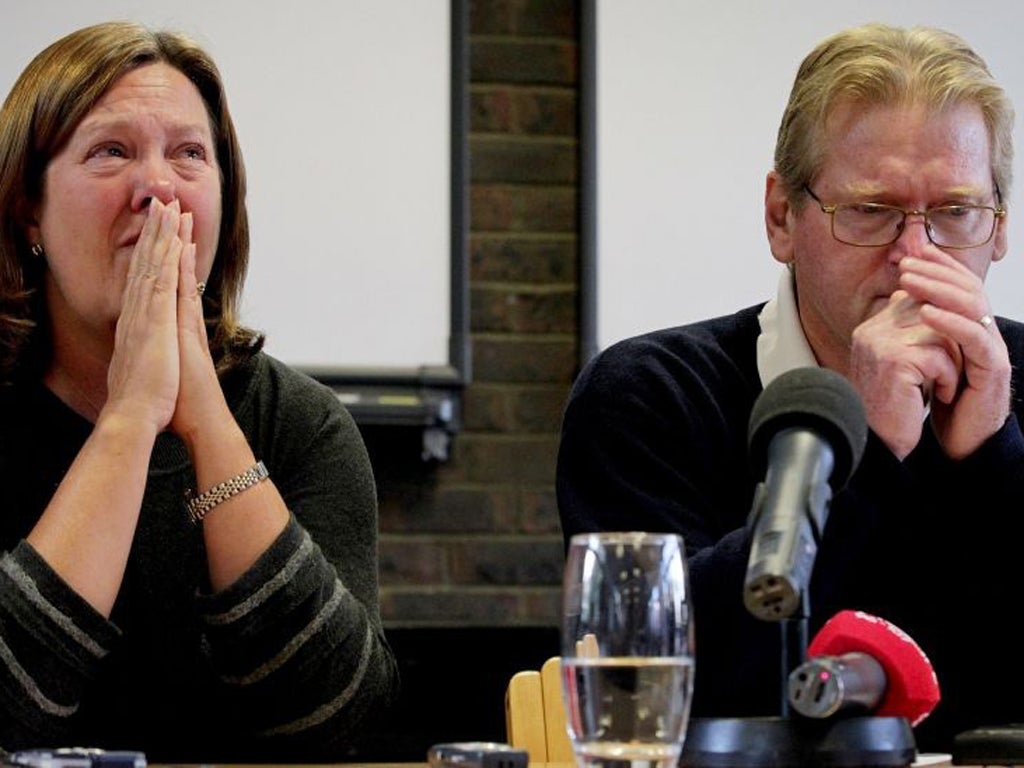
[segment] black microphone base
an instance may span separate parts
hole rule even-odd
[[[897,768],[910,765],[916,758],[916,746],[908,720],[901,717],[863,716],[827,719],[766,717],[762,718],[693,718],[689,725],[680,763],[683,768],[853,768]]]

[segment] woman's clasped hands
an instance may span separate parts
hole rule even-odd
[[[122,309],[116,328],[114,347],[108,374],[108,398],[105,410],[123,414],[151,425],[158,432],[169,426],[183,438],[198,423],[204,400],[223,400],[206,337],[201,295],[196,274],[196,245],[193,240],[191,211],[182,212],[179,199],[164,203],[154,197],[149,202],[146,218],[132,255],[124,290]]]

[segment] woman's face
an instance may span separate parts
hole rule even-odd
[[[193,213],[193,236],[197,246],[197,280],[207,280],[217,248],[221,219],[221,182],[209,119],[200,93],[182,72],[162,62],[140,66],[119,78],[78,125],[64,149],[52,159],[45,170],[42,199],[28,233],[30,242],[43,244],[48,269],[45,281],[46,299],[54,333],[71,333],[78,341],[110,345],[120,310],[128,267],[152,197],[166,203],[179,199],[182,212]]]

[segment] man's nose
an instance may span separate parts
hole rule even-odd
[[[923,211],[907,211],[898,237],[894,244],[893,254],[898,259],[906,255],[918,255],[924,249],[933,245],[929,235],[929,224]]]

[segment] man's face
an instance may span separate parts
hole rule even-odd
[[[918,210],[949,204],[996,205],[990,160],[990,142],[980,109],[972,105],[954,106],[938,114],[917,106],[839,107],[830,118],[824,165],[810,186],[823,204],[871,202]],[[781,186],[770,184],[766,200],[770,220],[773,205],[785,224],[769,232],[775,257],[794,266],[801,322],[820,363],[845,371],[853,328],[883,308],[897,286],[899,262],[906,254],[926,258],[938,250],[927,238],[923,216],[909,216],[900,237],[891,245],[866,248],[842,244],[831,235],[831,219],[810,196],[800,211],[780,202]],[[946,250],[983,279],[991,262],[1005,253],[1005,220],[1000,220],[996,234],[987,244],[966,250]]]

